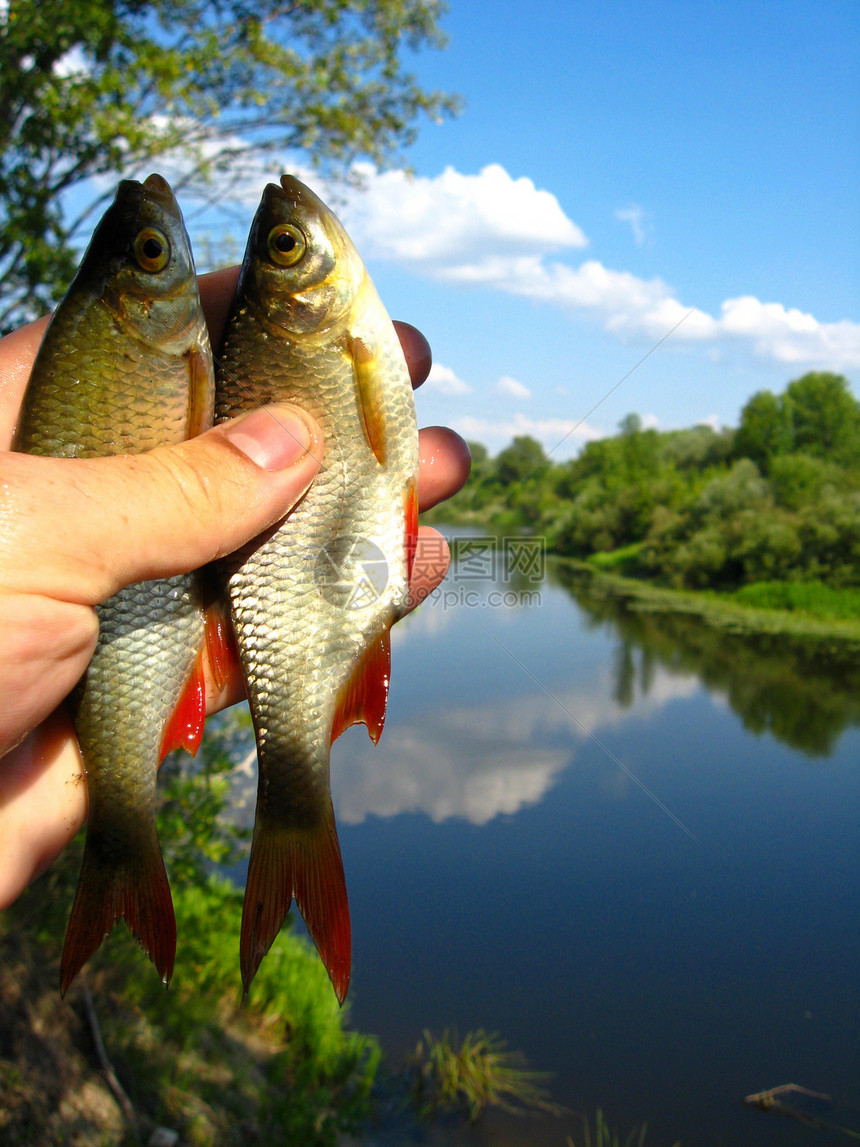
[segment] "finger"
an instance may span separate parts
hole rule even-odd
[[[199,292],[213,349],[217,351],[221,343],[225,327],[236,291],[240,270],[238,265],[201,275],[198,280]]]
[[[11,442],[20,407],[34,359],[48,322],[47,316],[27,325],[0,340],[0,448],[7,449]],[[213,348],[219,348],[235,294],[240,270],[239,265],[203,274],[198,280],[201,299]],[[428,342],[417,328],[405,322],[395,321],[394,325],[400,338],[414,387],[418,387],[427,379],[432,363],[432,353]]]
[[[27,384],[35,356],[49,319],[44,318],[23,327],[0,339],[0,449],[9,449],[17,421],[21,403]]]
[[[413,388],[419,387],[428,377],[432,364],[432,354],[430,346],[423,334],[416,328],[410,324],[394,319],[393,324],[400,340],[410,373]]]
[[[98,622],[94,609],[30,593],[14,594],[0,592],[0,615],[3,619],[3,639],[0,643],[0,680],[3,684],[2,705],[0,709],[0,756],[17,743],[25,731],[34,728],[52,712],[58,701],[68,694],[85,671],[95,649],[98,635]]]
[[[465,483],[469,475],[471,464],[471,457],[467,443],[454,431],[446,427],[435,426],[422,429],[419,435],[419,502],[421,511],[427,510],[456,493]]]
[[[0,586],[11,592],[29,592],[94,606],[131,582],[187,572],[231,552],[285,516],[309,486],[318,469],[323,450],[322,437],[316,423],[293,406],[282,404],[259,409],[176,446],[157,448],[144,454],[93,459],[55,459],[12,453],[2,456],[3,488],[0,506]]]
[[[439,585],[446,575],[450,564],[450,554],[447,542],[441,534],[431,527],[421,525],[419,530],[414,562],[409,587],[409,604],[407,612],[410,612],[425,600]]]
[[[26,886],[50,864],[81,828],[86,820],[87,802],[85,779],[71,720],[62,707],[0,761],[0,897],[0,910],[12,903]]]

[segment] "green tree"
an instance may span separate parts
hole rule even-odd
[[[496,473],[499,480],[505,486],[521,483],[527,478],[536,480],[547,470],[548,464],[544,450],[540,443],[530,436],[520,436],[514,438],[510,445],[500,452],[496,459]]]
[[[742,410],[740,424],[735,436],[735,450],[737,455],[748,458],[766,469],[771,458],[789,452],[793,446],[793,432],[790,420],[782,399],[769,391],[759,391],[753,395]]]
[[[860,455],[860,406],[851,393],[847,379],[843,376],[828,372],[811,372],[790,383],[785,391],[784,403],[793,428],[795,450],[825,457],[837,457],[845,460]]]
[[[241,178],[243,157],[299,149],[317,169],[344,174],[359,156],[381,165],[397,158],[414,137],[418,120],[456,111],[456,99],[421,87],[404,62],[422,47],[444,47],[439,21],[445,5],[438,0],[166,0],[11,0],[0,19],[0,329],[45,310],[67,281],[74,261],[72,250],[93,205],[88,203],[78,218],[66,218],[69,193],[90,179],[143,176],[158,158],[181,150],[184,180],[198,184],[217,173],[219,194],[228,180]]]

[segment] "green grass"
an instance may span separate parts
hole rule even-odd
[[[818,583],[756,583],[738,590],[723,592],[711,590],[697,591],[671,588],[638,578],[624,575],[616,569],[598,568],[595,562],[564,558],[555,560],[564,566],[589,573],[610,592],[636,602],[636,608],[648,612],[676,612],[698,615],[707,624],[737,632],[766,633],[839,645],[844,648],[860,645],[860,589],[837,589]]]
[[[587,559],[588,564],[597,570],[616,573],[625,576],[636,576],[641,570],[641,558],[642,542],[637,542],[609,551],[601,551],[591,554]]]
[[[820,620],[860,620],[860,589],[854,588],[837,589],[818,581],[805,582],[758,582],[743,587],[729,596],[742,605],[760,609],[783,610],[804,614]]]
[[[488,1034],[480,1029],[466,1034],[461,1043],[447,1029],[438,1040],[426,1030],[407,1066],[407,1080],[413,1102],[420,1116],[426,1117],[440,1110],[466,1110],[470,1123],[475,1123],[489,1106],[509,1111],[532,1109],[557,1112],[561,1109],[551,1103],[542,1084],[548,1077],[527,1068],[521,1053],[509,1050],[498,1034]]]
[[[610,1128],[603,1115],[602,1111],[598,1108],[596,1113],[594,1137],[593,1139],[588,1119],[584,1120],[583,1137],[580,1142],[582,1147],[644,1147],[647,1128],[646,1122],[634,1127],[622,1141],[617,1131]],[[581,1147],[569,1136],[567,1140],[568,1147]],[[681,1147],[680,1140],[672,1147]]]

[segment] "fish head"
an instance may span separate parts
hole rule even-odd
[[[295,177],[283,175],[278,186],[270,183],[265,189],[253,223],[243,266],[240,293],[255,304],[271,329],[296,336],[329,329],[351,306],[366,275],[360,256],[339,221],[323,201]]]
[[[72,289],[90,291],[113,313],[119,323],[141,342],[171,353],[183,353],[196,336],[202,320],[195,267],[190,243],[173,190],[162,176],[153,173],[143,183],[126,179],[119,184],[114,201],[93,234]]]

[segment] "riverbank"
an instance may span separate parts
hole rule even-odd
[[[860,591],[853,589],[835,589],[818,582],[760,582],[729,592],[709,590],[698,591],[674,589],[622,574],[607,566],[601,553],[588,560],[553,558],[558,566],[591,578],[593,588],[627,599],[633,608],[644,611],[685,613],[699,616],[706,624],[731,631],[775,634],[812,641],[823,646],[854,647],[860,652]]]

